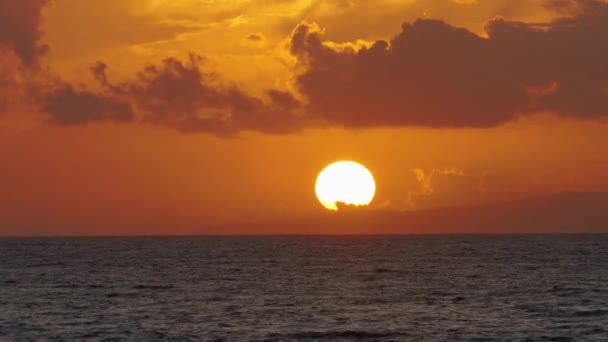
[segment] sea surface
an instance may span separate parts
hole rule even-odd
[[[0,239],[0,341],[608,341],[608,235],[532,236],[372,236],[97,238]]]

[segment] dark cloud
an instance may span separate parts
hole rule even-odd
[[[608,45],[604,41],[608,34],[608,3],[586,0],[579,1],[551,1],[548,5],[561,11],[567,11],[575,16],[558,20],[548,25],[533,25],[495,20],[487,24],[487,31],[493,48],[502,59],[506,69],[524,85],[549,90],[541,91],[532,107],[536,110],[544,110],[573,117],[592,118],[608,115]]]
[[[558,82],[554,89],[547,94],[538,98],[537,108],[559,114],[565,116],[591,118],[600,118],[608,115],[608,92],[605,85],[600,82],[582,79],[565,79]]]
[[[105,87],[109,86],[109,84],[108,79],[106,74],[107,66],[105,63],[101,62],[96,62],[90,69],[93,76],[101,85]]]
[[[47,50],[46,46],[39,43],[41,35],[40,25],[42,18],[42,10],[49,0],[0,0],[0,44],[3,44],[14,50],[15,54],[27,65],[31,65],[35,63],[40,56]]]
[[[402,32],[390,42],[378,41],[368,48],[355,52],[351,50],[337,51],[322,44],[318,33],[303,25],[297,28],[293,35],[291,51],[306,64],[307,71],[297,77],[299,89],[309,98],[309,111],[334,123],[351,127],[415,125],[436,127],[495,126],[511,119],[515,111],[526,106],[528,94],[501,67],[484,39],[463,29],[457,29],[439,21],[429,20],[420,20],[412,24],[404,24]]]
[[[94,77],[104,89],[100,94],[89,91],[76,91],[70,86],[59,87],[49,96],[43,110],[51,115],[53,122],[60,124],[72,124],[106,120],[130,121],[134,116],[128,103],[132,103],[143,122],[170,127],[185,132],[206,132],[224,136],[230,136],[244,130],[255,131],[273,134],[286,134],[302,128],[301,118],[297,114],[300,104],[290,93],[274,90],[266,91],[266,99],[248,95],[235,86],[224,86],[216,75],[204,72],[200,66],[205,62],[201,56],[191,55],[187,62],[172,58],[166,59],[159,65],[148,65],[131,80],[114,84],[108,79],[106,64],[99,62],[90,69]]]
[[[235,133],[242,130],[249,130],[275,134],[288,133],[299,129],[298,119],[293,115],[293,111],[297,106],[297,102],[290,94],[273,90],[269,91],[267,101],[257,97],[249,96],[235,86],[224,86],[216,75],[203,72],[201,66],[203,60],[200,56],[191,55],[187,63],[173,58],[167,59],[159,66],[149,66],[139,73],[135,81],[120,85],[120,89],[134,98],[142,110],[146,121],[176,128],[182,131],[201,131],[217,133],[223,135]]]
[[[488,23],[486,30],[490,37],[489,41],[493,48],[511,73],[520,80],[531,85],[546,84],[567,79],[584,79],[608,82],[608,45],[603,42],[603,38],[608,35],[608,4],[589,2],[582,13],[572,18],[558,20],[549,25],[535,25],[504,21],[500,19],[494,20]]]
[[[136,98],[139,104],[146,113],[147,121],[160,122],[168,120],[174,120],[178,121],[183,118],[197,115],[198,111],[207,108],[221,108],[222,96],[213,84],[215,76],[211,74],[205,74],[199,66],[202,61],[200,57],[192,55],[187,63],[174,58],[165,59],[161,65],[149,65],[137,74],[136,81],[120,84],[120,89]]]
[[[0,114],[4,114],[10,109],[10,105],[20,101],[29,90],[31,82],[42,77],[38,59],[47,51],[47,46],[40,43],[42,33],[40,27],[42,19],[42,9],[48,4],[50,0],[26,0],[20,1],[0,0]]]
[[[53,92],[47,95],[44,101],[43,110],[50,115],[50,122],[60,125],[73,125],[104,121],[129,122],[133,120],[133,113],[129,104],[116,98],[93,93],[86,90],[76,90],[72,85],[61,85]]]
[[[552,1],[547,5],[562,11],[569,11],[573,16],[544,25],[513,22],[497,19],[487,23],[488,38],[481,37],[464,29],[454,27],[438,20],[419,20],[411,24],[404,24],[400,33],[389,41],[378,41],[363,49],[339,48],[323,43],[320,31],[313,25],[301,24],[292,33],[290,49],[305,70],[296,77],[299,90],[309,99],[308,112],[332,123],[349,127],[393,126],[464,127],[486,127],[499,125],[513,119],[518,115],[547,110],[559,114],[580,117],[596,117],[608,115],[608,107],[605,99],[608,86],[608,45],[602,42],[608,35],[608,3],[588,1]]]
[[[260,34],[251,34],[247,37],[247,41],[248,40],[255,42],[259,42],[263,40],[263,36]]]

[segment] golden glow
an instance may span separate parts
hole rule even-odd
[[[338,208],[337,203],[341,202],[348,205],[364,206],[369,204],[373,199],[376,188],[374,178],[370,171],[360,164],[352,161],[340,161],[331,164],[324,169],[318,176],[315,187],[316,195],[320,203],[327,209],[336,211]]]

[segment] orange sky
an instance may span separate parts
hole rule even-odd
[[[602,39],[608,35],[608,2],[589,0],[380,0],[372,2],[361,0],[110,0],[95,5],[81,0],[0,0],[0,235],[200,233],[221,233],[214,226],[239,220],[321,214],[324,210],[314,196],[314,181],[319,171],[332,160],[353,159],[366,165],[376,177],[378,190],[372,208],[412,210],[493,202],[566,191],[608,191],[608,48]]]

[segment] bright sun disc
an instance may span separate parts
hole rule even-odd
[[[317,177],[315,188],[317,198],[324,207],[330,210],[338,210],[337,203],[341,202],[348,205],[362,206],[367,205],[372,201],[375,194],[376,186],[373,176],[370,171],[360,164],[352,161],[338,161],[327,166]]]

